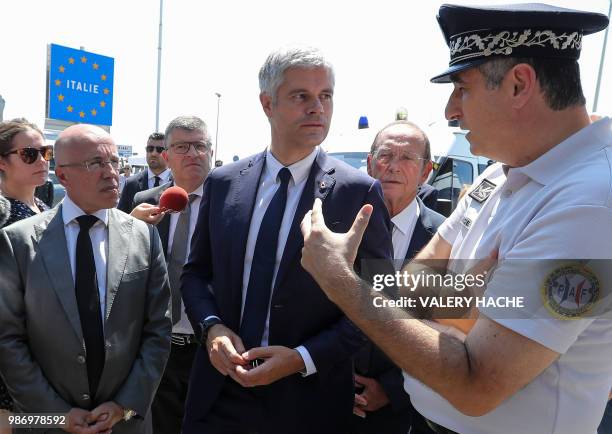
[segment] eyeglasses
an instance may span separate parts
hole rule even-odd
[[[45,161],[50,161],[53,157],[53,146],[41,146],[40,148],[28,147],[23,148],[14,150],[3,154],[5,156],[12,154],[18,154],[22,161],[27,164],[32,164],[38,159],[39,153]]]
[[[374,158],[380,163],[387,165],[391,163],[394,159],[400,162],[406,162],[410,163],[415,164],[419,161],[427,161],[427,158],[421,157],[415,154],[406,152],[398,155],[387,149],[379,148],[374,154]]]
[[[171,148],[178,154],[187,154],[192,146],[193,146],[197,153],[202,154],[207,153],[211,144],[204,142],[178,142],[170,145]]]
[[[155,150],[157,153],[161,153],[166,149],[162,146],[158,146],[148,145],[146,147],[146,151],[147,153],[151,153]]]
[[[85,161],[81,163],[75,163],[61,164],[57,166],[62,167],[78,167],[83,168],[90,172],[94,172],[100,170],[108,165],[110,165],[113,170],[117,171],[119,167],[120,163],[119,158],[113,158],[106,161],[99,159],[94,159],[89,161]]]

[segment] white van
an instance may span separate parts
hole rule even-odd
[[[449,127],[445,130],[427,131],[431,143],[432,157],[434,161],[434,168],[427,182],[438,190],[437,211],[447,217],[457,205],[461,191],[464,187],[472,185],[474,181],[493,161],[484,157],[474,156],[470,151],[470,145],[465,136],[467,132],[457,127]]]

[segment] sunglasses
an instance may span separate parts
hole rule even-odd
[[[33,164],[38,158],[39,153],[45,161],[50,161],[54,155],[52,146],[42,146],[39,148],[29,147],[13,150],[2,155],[5,156],[12,154],[18,154],[22,161],[27,164]]]
[[[151,153],[155,150],[159,153],[161,154],[165,149],[163,146],[155,146],[149,145],[147,146],[146,147],[146,151],[147,153]]]

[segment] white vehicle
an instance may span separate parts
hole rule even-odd
[[[463,188],[472,185],[474,181],[493,161],[483,157],[473,155],[470,151],[470,145],[465,136],[467,132],[456,127],[449,127],[444,131],[436,130],[427,132],[431,145],[434,168],[427,182],[438,190],[438,195],[436,211],[446,216],[450,215],[458,203],[460,194]]]
[[[146,159],[144,156],[131,156],[126,159],[132,168],[132,175],[134,175],[147,168],[147,164]]]

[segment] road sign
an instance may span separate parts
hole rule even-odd
[[[50,52],[50,64],[48,73],[49,85],[48,118],[101,125],[112,125],[113,88],[114,72],[114,58],[58,45],[52,43],[49,48]]]

